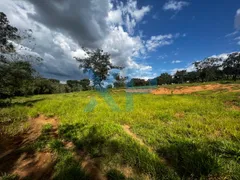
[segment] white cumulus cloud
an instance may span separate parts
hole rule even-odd
[[[127,30],[130,35],[133,35],[134,33],[134,29],[137,24],[138,23],[142,20],[147,13],[150,12],[151,8],[150,6],[144,6],[140,8],[138,7],[137,2],[136,0],[127,0],[125,4],[122,2],[114,1],[115,2],[118,4],[114,8],[113,1],[109,3],[111,4],[110,5],[111,9],[108,15],[108,19],[110,23],[117,24],[117,25],[122,24]]]
[[[178,33],[174,35],[173,34],[169,34],[163,35],[153,36],[148,40],[147,40],[145,45],[148,51],[155,51],[158,47],[167,46],[165,45],[170,45],[175,41],[173,40],[181,36],[180,35],[179,33]]]
[[[180,1],[170,0],[164,4],[163,9],[166,10],[179,11],[183,9],[185,7],[189,5],[189,3],[185,1]]]

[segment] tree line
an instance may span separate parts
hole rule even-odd
[[[111,88],[114,86],[115,88],[140,86],[159,85],[175,83],[183,83],[204,82],[222,80],[233,80],[235,81],[240,78],[240,53],[230,53],[226,59],[214,57],[207,58],[201,61],[195,62],[194,65],[196,70],[188,73],[187,70],[183,70],[177,71],[173,76],[167,73],[163,73],[159,76],[155,78],[147,80],[136,78],[129,80],[129,78],[122,76],[118,73],[110,74],[112,70],[121,70],[125,67],[114,66],[111,62],[109,54],[100,49],[93,50],[85,48],[82,49],[85,51],[85,57],[80,58],[75,56],[76,61],[80,63],[79,67],[84,73],[88,73],[91,77],[92,81],[90,79],[74,80],[69,80],[64,84],[60,83],[60,81],[56,79],[47,79],[40,76],[33,67],[33,63],[25,59],[34,58],[32,57],[23,57],[18,55],[12,42],[21,40],[23,37],[19,35],[17,28],[10,25],[6,15],[0,11],[0,98],[10,98],[16,96],[42,94],[65,93],[79,91],[85,91],[93,89],[104,89],[104,81],[106,81],[111,74],[114,80],[113,84],[108,85],[107,88]],[[36,58],[37,62],[42,59]]]
[[[17,53],[15,48],[13,44],[14,41],[19,41],[23,39],[25,35],[20,36],[17,28],[10,25],[6,15],[0,11],[0,99],[10,98],[14,96],[33,95],[42,94],[65,93],[84,90],[82,91],[91,90],[89,79],[75,80],[70,80],[66,81],[66,84],[61,84],[59,80],[55,79],[49,79],[41,77],[36,71],[33,67],[33,62],[25,60],[30,58],[33,59],[34,57],[21,56]],[[34,59],[39,60],[38,57]]]
[[[155,78],[147,80],[136,78],[131,79],[126,85],[131,87],[138,86],[161,85],[174,83],[175,84],[189,83],[202,82],[216,81],[223,80],[231,80],[235,81],[240,78],[240,53],[238,52],[233,52],[235,53],[230,53],[227,58],[221,58],[213,57],[205,58],[204,60],[195,62],[193,64],[195,68],[195,71],[188,72],[187,70],[182,70],[176,71],[172,76],[168,73],[163,73],[159,76]]]

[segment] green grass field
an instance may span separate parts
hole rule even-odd
[[[52,177],[56,179],[89,179],[89,174],[85,172],[80,163],[81,159],[75,159],[74,153],[84,152],[83,154],[96,163],[102,174],[109,179],[234,179],[240,179],[240,109],[240,93],[224,91],[207,91],[184,95],[165,95],[137,94],[127,95],[123,92],[110,92],[111,97],[106,95],[102,97],[100,93],[92,91],[76,93],[34,96],[25,98],[14,98],[12,106],[0,108],[1,135],[6,138],[23,133],[28,129],[28,117],[34,118],[41,114],[47,117],[56,117],[59,122],[57,138],[49,135],[52,127],[49,123],[44,126],[40,137],[32,144],[21,149],[21,151],[52,151],[57,160],[53,170]],[[74,148],[70,150],[63,145],[66,141],[74,143]],[[2,172],[2,178],[16,178],[6,173]]]

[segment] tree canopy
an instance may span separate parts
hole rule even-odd
[[[17,28],[10,25],[6,15],[2,12],[0,12],[0,48],[1,56],[4,53],[8,53],[16,51],[13,45],[9,40],[13,40],[14,41],[20,39],[21,37],[17,34],[18,30]]]
[[[110,74],[110,70],[115,69],[119,69],[122,67],[113,66],[113,65],[110,61],[110,54],[100,49],[92,50],[85,48],[82,49],[85,51],[86,55],[84,58],[75,57],[76,60],[80,63],[79,68],[83,70],[84,73],[88,73],[87,72],[92,75],[93,81],[94,86],[98,86],[102,89],[103,81],[105,81]]]

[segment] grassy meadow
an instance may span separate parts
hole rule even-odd
[[[108,95],[93,91],[64,94],[44,95],[25,97],[20,97],[13,99],[12,106],[0,108],[0,135],[5,138],[10,138],[25,132],[29,127],[28,119],[43,115],[50,118],[55,116],[59,123],[56,137],[49,135],[53,125],[49,124],[43,126],[41,136],[33,143],[20,149],[20,151],[49,151],[53,153],[56,160],[52,174],[52,179],[91,179],[80,163],[83,159],[75,158],[75,154],[81,154],[95,163],[105,177],[110,180],[117,179],[121,180],[128,179],[240,179],[240,93],[225,90],[205,91],[183,95],[127,94],[123,91],[110,90]],[[2,178],[18,178],[8,172],[2,172]],[[66,148],[64,142],[73,142],[73,148]]]

